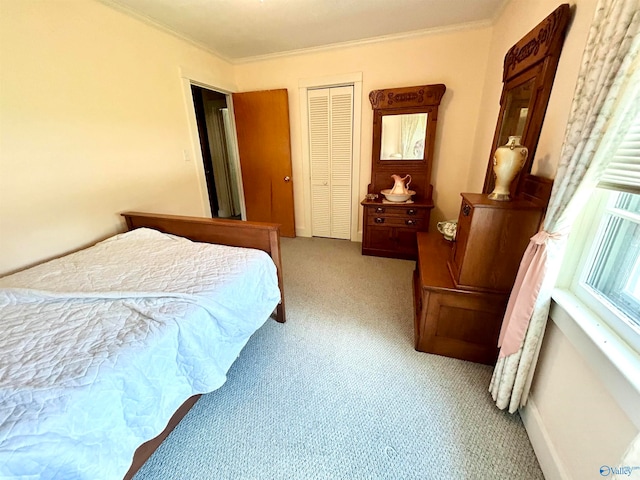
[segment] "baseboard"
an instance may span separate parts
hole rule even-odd
[[[304,227],[300,228],[301,227],[296,227],[296,236],[303,237],[311,237],[311,231],[308,229]]]
[[[310,229],[303,227],[296,227],[296,236],[303,237],[312,237],[312,235]],[[356,234],[355,238],[351,238],[351,241],[362,243],[362,240],[363,234],[362,230],[358,230]]]
[[[541,468],[546,480],[572,480],[561,460],[543,422],[542,418],[533,398],[529,397],[526,407],[520,409],[519,412],[533,448]]]

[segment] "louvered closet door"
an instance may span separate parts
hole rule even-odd
[[[312,222],[312,235],[333,238],[349,239],[351,227],[351,182],[353,123],[353,86],[312,90],[308,92],[309,131],[311,174]]]

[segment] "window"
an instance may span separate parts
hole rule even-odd
[[[640,117],[638,117],[624,138],[595,193],[583,213],[582,226],[575,234],[583,238],[582,255],[571,283],[571,289],[587,306],[593,310],[627,343],[640,353],[640,192]]]
[[[594,240],[588,243],[585,254],[571,288],[577,296],[593,310],[600,315],[620,337],[640,352],[640,195],[628,193],[597,189],[590,206],[584,214],[591,216],[591,224],[587,230],[593,232],[589,237]]]

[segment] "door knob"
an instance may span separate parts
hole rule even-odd
[[[284,179],[285,182],[288,182],[292,179],[288,176],[285,176]]]

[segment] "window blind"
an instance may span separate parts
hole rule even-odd
[[[599,187],[640,194],[640,115],[635,118],[608,166],[607,166],[599,183]]]

